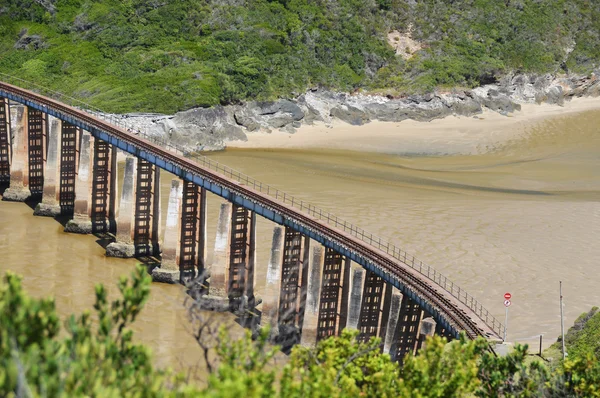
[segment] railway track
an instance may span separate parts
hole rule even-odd
[[[4,82],[0,82],[0,89],[15,96],[57,113],[70,117],[124,141],[138,149],[145,151],[176,165],[186,172],[197,175],[250,200],[281,215],[286,218],[313,230],[362,257],[393,278],[430,304],[456,330],[464,330],[468,338],[474,339],[480,336],[498,338],[498,332],[488,325],[468,306],[432,280],[391,255],[380,249],[372,246],[358,238],[345,232],[266,194],[200,165],[188,158],[175,153],[139,136],[132,134],[121,128],[88,113],[55,100]],[[475,318],[469,316],[469,311]]]

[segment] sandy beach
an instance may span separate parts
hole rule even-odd
[[[303,126],[294,134],[279,131],[248,133],[248,141],[233,141],[228,143],[228,148],[305,148],[321,148],[371,152],[407,154],[476,154],[486,152],[501,144],[527,133],[528,129],[541,121],[576,113],[600,109],[600,98],[585,97],[566,102],[564,106],[541,104],[522,104],[522,110],[505,116],[493,111],[486,110],[481,114],[474,117],[452,116],[427,122],[408,120],[400,122],[386,122],[374,121],[361,126],[354,126],[338,121],[330,125],[321,123],[310,126]]]

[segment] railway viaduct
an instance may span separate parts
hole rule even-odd
[[[478,301],[435,270],[387,242],[320,209],[200,155],[186,153],[159,138],[129,129],[118,120],[87,105],[4,75],[0,84],[0,183],[9,184],[2,199],[15,201],[38,200],[34,214],[45,216],[72,216],[65,228],[66,232],[111,234],[115,241],[106,247],[107,255],[125,257],[156,256],[162,264],[152,271],[154,280],[175,283],[200,279],[206,305],[260,313],[261,324],[271,324],[275,331],[294,334],[297,342],[308,345],[349,328],[359,329],[361,340],[376,336],[382,337],[384,350],[397,360],[420,349],[424,335],[439,334],[454,339],[462,330],[470,340],[482,336],[492,341],[500,341],[504,328]],[[256,216],[275,222],[270,262],[266,266],[266,285],[257,301],[254,286],[260,265],[255,260]],[[208,191],[222,198],[213,263],[206,265],[206,195]],[[171,184],[164,236],[161,242],[159,169],[166,170],[177,177]],[[127,154],[122,185],[117,185],[117,150]]]

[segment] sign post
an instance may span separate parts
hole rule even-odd
[[[505,309],[505,328],[504,333],[503,342],[506,342],[507,337],[508,319],[508,308],[511,304],[511,294],[507,292],[507,293],[504,294],[504,299],[505,299],[504,303]]]

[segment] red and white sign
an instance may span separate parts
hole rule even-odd
[[[511,294],[507,292],[507,293],[504,294],[504,298],[507,300],[510,300],[512,296],[511,295]]]
[[[511,305],[511,301],[507,299],[507,300],[504,301],[504,305],[505,307],[509,307]]]

